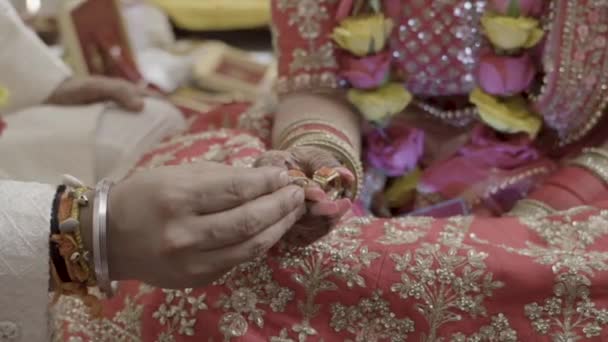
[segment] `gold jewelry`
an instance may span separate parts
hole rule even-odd
[[[583,150],[583,154],[572,160],[568,162],[568,165],[577,166],[582,168],[592,173],[597,177],[603,181],[608,184],[608,151],[603,149],[595,148],[588,148]]]
[[[319,132],[323,132],[335,135],[352,146],[353,139],[344,133],[342,129],[327,121],[319,119],[302,119],[296,121],[285,127],[277,140],[277,146],[285,145],[287,140],[292,140],[296,134],[298,136],[312,131]],[[319,127],[310,127],[306,128],[306,126],[321,126]]]
[[[353,150],[349,145],[332,135],[325,132],[321,133],[317,133],[304,135],[299,139],[293,141],[288,147],[296,147],[311,146],[318,147],[333,153],[354,175],[355,181],[352,187],[351,186],[349,197],[352,199],[356,199],[361,191],[363,180],[363,166]]]
[[[517,202],[514,208],[507,214],[508,216],[523,217],[540,217],[554,214],[557,211],[551,207],[543,202],[536,200],[528,199],[524,199]]]
[[[293,169],[288,171],[288,174],[290,179],[290,183],[304,188],[305,187],[309,185],[309,179],[302,171]]]
[[[325,190],[332,182],[340,180],[340,175],[335,169],[324,167],[315,172],[312,179],[322,187]]]
[[[284,150],[293,145],[294,142],[303,138],[307,136],[314,135],[319,135],[321,134],[326,135],[330,135],[328,132],[320,130],[307,130],[302,132],[298,132],[298,134],[294,134],[293,136],[287,136],[285,140],[281,141],[281,143],[276,147],[280,150]]]

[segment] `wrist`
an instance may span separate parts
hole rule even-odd
[[[107,231],[108,244],[107,259],[110,279],[114,281],[123,280],[127,279],[125,272],[122,266],[124,266],[126,260],[123,256],[123,252],[128,249],[122,247],[120,243],[121,239],[120,234],[121,230],[119,217],[122,209],[120,208],[121,186],[118,184],[112,188],[108,196]]]

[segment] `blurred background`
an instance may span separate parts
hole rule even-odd
[[[269,26],[270,16],[270,0],[10,0],[28,25],[36,32],[53,51],[64,59],[77,74],[99,74],[122,77],[134,82],[145,82],[151,87],[178,98],[185,105],[197,106],[197,99],[201,105],[206,97],[221,94],[251,99],[271,89],[275,75]]]

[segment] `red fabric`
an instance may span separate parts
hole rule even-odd
[[[210,287],[180,291],[162,291],[134,282],[122,283],[116,297],[105,303],[103,321],[89,321],[79,303],[65,298],[58,312],[63,341],[73,337],[88,341],[245,341],[249,342],[342,341],[368,342],[397,341],[607,341],[608,333],[608,200],[583,203],[593,207],[572,209],[572,203],[584,204],[572,193],[550,184],[537,191],[564,211],[551,216],[507,217],[400,218],[382,219],[352,215],[344,219],[332,234],[305,250],[289,251],[281,245],[263,258],[241,266]],[[467,56],[465,42],[454,37],[481,29],[465,14],[478,11],[472,1],[387,1],[398,23],[391,37],[401,76],[407,77],[408,88],[417,95],[464,95],[472,85],[463,74],[475,65],[476,51]],[[279,87],[315,90],[338,80],[339,67],[329,35],[335,25],[335,11],[343,1],[303,0],[276,0],[272,5],[279,57]],[[138,166],[144,168],[208,160],[237,165],[250,165],[268,146],[269,116],[260,116],[235,104],[193,118],[190,133],[169,139],[145,156]],[[548,95],[539,97],[539,112],[556,127],[565,128],[575,112],[574,124],[587,119],[595,110],[582,111],[580,101],[596,97],[594,80],[585,75],[585,87],[573,87],[586,94],[559,93],[558,68],[548,75]],[[576,32],[572,37],[603,38],[598,25],[582,25],[606,14],[606,8],[593,7],[600,2],[554,0],[560,15],[549,35],[558,43],[562,29]],[[517,175],[508,179],[499,174],[488,186],[521,182]],[[562,25],[568,11],[586,9],[570,26]],[[571,49],[571,53],[604,55],[606,48]],[[554,66],[561,65],[560,46],[548,46]],[[421,47],[427,33],[439,29],[440,34]],[[206,130],[235,124],[237,129]],[[539,186],[536,177],[523,180]],[[497,208],[503,199],[491,198]],[[448,55],[447,63],[443,64],[442,54]],[[589,72],[597,75],[597,69],[590,67]],[[407,35],[398,27],[404,24]],[[606,191],[597,198],[607,198]]]
[[[530,198],[538,200],[556,209],[561,210],[583,205],[586,205],[605,198],[608,192],[608,188],[604,181],[588,171],[578,167],[564,167],[546,181],[544,186],[531,194]]]
[[[136,282],[122,283],[116,297],[104,303],[104,319],[97,321],[88,319],[82,305],[72,299],[64,299],[57,310],[64,341],[74,336],[85,341],[299,341],[405,341],[458,341],[463,336],[482,341],[553,341],[557,338],[579,338],[586,341],[602,341],[608,338],[608,294],[608,214],[608,202],[586,203],[597,207],[547,217],[459,218],[440,219],[416,218],[374,219],[349,215],[329,237],[303,251],[289,251],[280,246],[258,261],[241,266],[215,285],[186,291],[164,291],[143,286]],[[267,136],[253,135],[248,127],[262,126],[268,117],[253,117],[250,112],[235,120],[250,126],[187,134],[169,139],[145,156],[138,166],[144,168],[192,162],[204,159],[236,165],[250,165],[266,147]],[[563,328],[568,319],[579,322],[573,328]],[[550,194],[555,188],[549,185],[538,192]],[[202,114],[198,119],[201,125],[212,116]]]

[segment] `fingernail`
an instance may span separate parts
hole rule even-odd
[[[298,202],[304,202],[305,196],[303,189],[299,188],[301,187],[296,187],[294,190],[292,195],[294,199]]]
[[[289,180],[289,175],[287,171],[282,171],[279,176],[280,182],[282,185],[286,185],[289,184],[290,178]]]
[[[304,216],[306,214],[307,210],[305,205],[301,205],[300,207],[299,205],[297,212],[296,211],[296,216],[297,220],[298,220]]]

